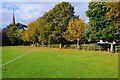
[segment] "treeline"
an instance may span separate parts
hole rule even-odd
[[[69,41],[77,41],[79,43],[81,40],[83,36],[83,33],[85,29],[86,25],[84,22],[84,20],[79,18],[79,17],[74,15],[75,11],[74,13],[74,8],[70,3],[66,2],[62,2],[62,3],[56,5],[53,9],[48,12],[46,12],[43,16],[39,18],[35,21],[31,23],[28,25],[28,29],[23,33],[23,35],[22,39],[27,42],[33,42],[33,44],[36,42],[38,42],[43,45],[48,45],[50,46],[52,44],[60,44],[60,49],[64,43],[65,44]],[[78,45],[79,47],[79,44]]]
[[[14,25],[9,24],[7,27],[3,28],[1,34],[2,32],[2,37],[1,35],[2,39],[1,37],[2,41],[2,46],[6,46],[15,45],[20,45],[24,43],[24,41],[22,39],[22,35],[25,30],[26,30],[27,26],[23,24],[19,23],[18,23]]]
[[[120,38],[120,35],[116,35],[115,33],[119,32],[120,28],[120,2],[90,2],[88,7],[88,11],[86,13],[87,17],[89,17],[89,23],[87,24],[86,25],[84,19],[79,18],[79,16],[75,15],[74,8],[70,3],[66,2],[62,2],[62,3],[57,4],[53,9],[45,13],[44,14],[43,16],[32,22],[28,25],[28,29],[25,30],[21,32],[17,31],[16,26],[14,26],[10,27],[8,32],[7,33],[9,40],[13,45],[14,43],[15,35],[20,35],[19,40],[22,40],[25,44],[25,42],[34,43],[32,44],[38,43],[42,45],[48,45],[50,46],[52,44],[60,44],[60,48],[64,45],[72,43],[76,43],[77,44],[77,48],[79,48],[79,44],[84,42],[87,41],[97,41],[102,40],[111,42]],[[17,34],[20,33],[22,34]]]

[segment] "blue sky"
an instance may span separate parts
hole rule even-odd
[[[14,11],[16,20],[16,23],[21,23],[26,24],[26,25],[35,20],[41,16],[46,12],[53,8],[56,4],[60,3],[61,2],[3,2],[2,5],[2,10],[0,10],[0,14],[2,14],[2,25],[0,25],[1,26],[3,27],[1,28],[5,27],[11,23],[13,11]],[[70,2],[72,6],[74,6],[75,11],[75,15],[79,15],[81,17],[79,18],[84,18],[86,23],[87,23],[89,19],[86,17],[85,12],[86,12],[88,8],[88,3],[90,2]]]

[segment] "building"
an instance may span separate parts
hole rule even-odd
[[[13,13],[11,25],[14,26],[15,26],[16,22],[15,24],[15,17],[14,13]]]

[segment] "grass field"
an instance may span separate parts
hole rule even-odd
[[[4,78],[118,78],[118,54],[115,54],[104,52],[84,51],[85,50],[80,51],[69,49],[64,49],[50,48],[32,47],[15,46],[13,47],[7,46],[9,47],[3,47],[2,50],[2,65],[3,63],[2,76]],[[35,49],[35,50],[28,54],[26,54],[27,53]],[[23,56],[19,58],[18,57],[22,55],[23,55],[25,56]],[[17,59],[14,58],[18,58],[19,59]],[[12,60],[14,61],[11,61]]]

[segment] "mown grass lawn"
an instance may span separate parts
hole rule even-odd
[[[85,51],[82,50],[80,51],[69,49],[63,49],[51,48],[47,48],[23,46],[15,46],[13,47],[9,46],[7,47],[3,47],[2,50],[2,64],[4,64],[13,59],[19,56],[23,55],[28,52],[34,49],[36,49],[36,50],[22,57],[3,66],[2,73],[3,74],[2,77],[5,78],[118,78],[118,54],[114,54],[105,52]]]

